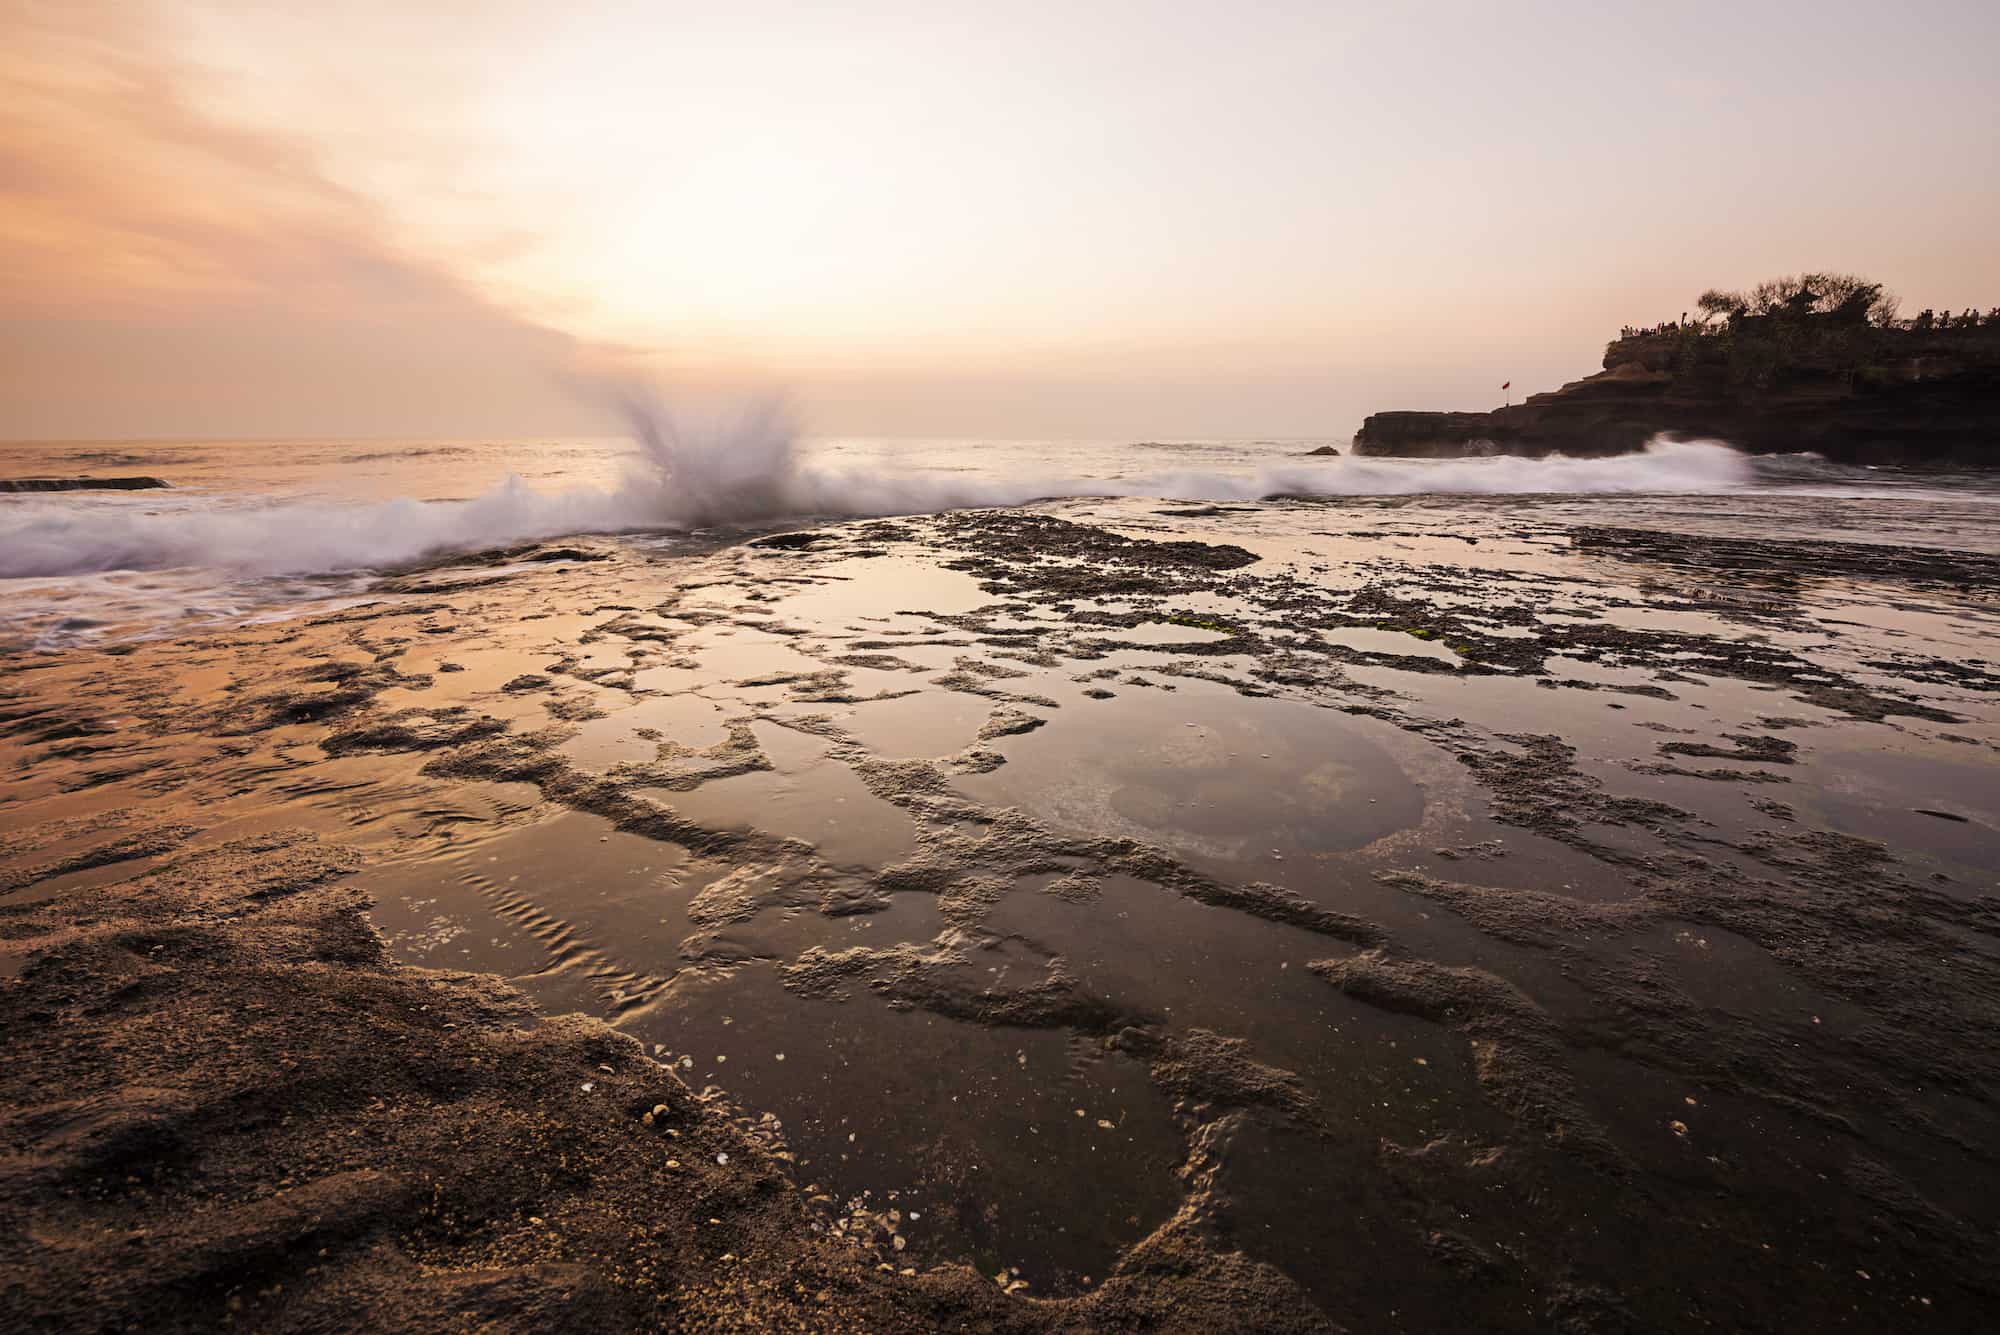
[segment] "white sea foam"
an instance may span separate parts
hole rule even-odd
[[[803,460],[783,412],[768,406],[724,417],[692,418],[669,413],[638,394],[619,404],[643,453],[616,485],[546,491],[513,478],[471,500],[352,503],[145,493],[112,497],[21,498],[0,506],[0,578],[42,578],[108,571],[198,568],[255,576],[316,574],[390,567],[441,554],[578,534],[655,531],[811,517],[863,517],[1018,504],[1054,497],[1151,496],[1181,500],[1246,501],[1275,494],[1314,495],[1702,492],[1733,490],[1753,480],[1748,459],[1721,443],[1656,441],[1641,452],[1606,458],[1486,458],[1428,461],[1341,457],[1242,472],[1167,472],[1109,478],[1049,476],[996,478],[915,470],[837,470]]]

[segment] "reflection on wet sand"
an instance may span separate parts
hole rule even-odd
[[[1966,652],[1992,640],[1991,594],[1939,585],[1936,560],[1869,559],[1856,574],[1778,541],[1730,546],[1764,578],[1713,591],[1693,548],[1597,528],[1573,549],[1560,514],[1523,503],[1409,504],[1385,522],[1368,502],[1287,502],[1178,517],[1136,501],[833,526],[807,542],[730,546],[667,563],[605,539],[587,564],[518,563],[405,585],[320,617],[10,670],[6,748],[25,778],[8,790],[0,980],[77,929],[38,919],[66,892],[105,891],[197,851],[303,830],[354,851],[335,868],[399,958],[441,975],[500,974],[546,1011],[603,1017],[748,1135],[801,1201],[811,1236],[898,1272],[970,1261],[999,1291],[1078,1297],[1131,1270],[1147,1238],[1273,1263],[1336,1317],[1367,1328],[1539,1329],[1619,1310],[1649,1326],[1788,1325],[1860,1311],[1872,1325],[1979,1304],[1994,1166],[1995,806],[1984,796],[2000,742],[1993,667]],[[1700,1322],[1681,1296],[1698,1276],[1715,1294]]]

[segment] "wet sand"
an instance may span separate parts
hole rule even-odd
[[[1666,530],[1643,499],[1625,523],[1579,522],[1560,501],[1343,500],[1195,507],[1121,500],[848,524],[666,550],[641,540],[581,539],[408,570],[322,614],[0,664],[0,1031],[6,1035],[0,1310],[10,1328],[355,1328],[1691,1330],[1975,1329],[1993,1301],[2000,997],[2000,672],[1991,660],[2000,560],[1988,554]]]

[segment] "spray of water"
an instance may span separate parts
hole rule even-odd
[[[1498,458],[1414,461],[1346,457],[1249,473],[1169,473],[1112,480],[1055,476],[988,479],[929,472],[843,472],[803,460],[783,409],[770,403],[726,416],[695,417],[670,413],[643,392],[626,391],[616,403],[641,451],[638,462],[613,486],[540,491],[514,477],[472,500],[343,504],[280,500],[259,504],[175,503],[124,499],[93,506],[45,499],[0,506],[0,578],[45,578],[107,571],[200,568],[256,576],[315,574],[384,568],[438,555],[576,534],[675,530],[796,518],[907,514],[1071,496],[1153,496],[1187,500],[1242,501],[1273,495],[1356,495],[1436,493],[1591,493],[1728,491],[1752,480],[1746,458],[1720,443],[1656,441],[1640,453],[1607,458]]]

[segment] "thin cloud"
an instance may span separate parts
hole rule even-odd
[[[562,384],[600,363],[628,361],[631,351],[594,347],[506,310],[443,268],[401,249],[374,206],[326,177],[311,146],[274,133],[219,123],[201,112],[184,90],[201,74],[164,58],[143,10],[123,3],[82,7],[15,5],[0,13],[0,245],[0,437],[151,434],[167,430],[224,433],[276,431],[304,419],[333,432],[574,429],[590,420]]]

